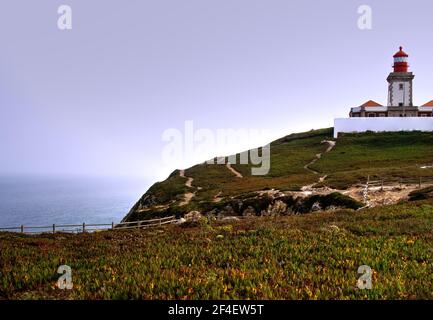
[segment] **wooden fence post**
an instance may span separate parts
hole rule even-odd
[[[85,231],[85,223],[84,222],[82,227],[83,229],[83,234]]]
[[[55,232],[55,224],[53,224],[53,235]]]
[[[21,225],[21,233],[24,233],[24,225]]]
[[[114,222],[112,222],[112,229],[114,229]]]

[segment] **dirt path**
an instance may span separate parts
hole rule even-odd
[[[310,168],[310,166],[314,164],[316,162],[322,157],[323,153],[318,153],[320,154],[316,154],[314,159],[310,162],[304,166],[305,169],[315,174],[319,174],[320,173]],[[320,143],[326,143],[328,144],[328,148],[324,151],[324,153],[328,153],[335,147],[336,143],[336,141],[326,140],[324,140]],[[319,183],[324,182],[327,177],[327,175],[323,175],[325,176],[320,177],[318,181]],[[311,189],[312,187],[315,183],[314,184],[305,186],[302,189],[303,191]]]
[[[192,188],[192,183],[194,179],[191,177],[186,177],[185,174],[185,170],[180,170],[180,176],[187,179],[186,183],[185,181],[185,186],[190,187],[188,188]]]
[[[321,153],[318,154],[316,154],[314,159],[310,162],[304,166],[304,170],[305,169],[313,173],[314,174],[318,174],[320,173],[308,167],[311,165],[312,165],[320,159],[322,155]]]
[[[220,197],[222,193],[222,191],[220,191],[214,196],[213,201],[215,203],[221,202],[220,201],[224,198]]]
[[[185,193],[184,196],[184,202],[183,200],[180,204],[179,202],[179,206],[184,206],[188,204],[195,195],[195,193]]]
[[[188,192],[184,194],[184,201],[182,201],[179,205],[179,206],[183,206],[188,204],[195,195],[195,192]],[[192,183],[194,179],[191,177],[189,177],[185,176],[185,170],[180,170],[179,173],[180,177],[186,178],[188,180],[185,182],[185,186],[189,188],[193,188],[192,185]]]
[[[336,141],[327,140],[323,140],[325,141],[322,141],[322,143],[328,143],[329,146],[328,147],[325,152],[326,153],[330,152],[335,146],[336,145]]]
[[[237,171],[231,166],[230,162],[228,162],[227,161],[226,166],[235,176],[239,178],[243,178],[242,174]]]

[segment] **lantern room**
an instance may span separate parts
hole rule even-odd
[[[399,51],[393,56],[394,58],[394,62],[393,69],[394,67],[394,72],[401,73],[407,73],[409,65],[408,64],[408,54],[407,54],[403,51],[403,47],[400,46]]]

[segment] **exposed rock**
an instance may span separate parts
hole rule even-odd
[[[230,216],[222,218],[222,221],[239,221],[240,219],[238,217],[234,216]]]
[[[314,202],[311,208],[311,211],[318,211],[322,210],[322,208],[320,204],[321,203],[317,201],[315,202]]]
[[[189,213],[185,214],[185,216],[184,217],[187,222],[195,222],[199,221],[202,217],[202,214],[200,212],[196,211],[190,211]]]
[[[287,204],[280,200],[276,200],[273,204],[269,205],[268,210],[271,215],[281,215],[286,214],[287,210]]]
[[[185,218],[181,218],[179,219],[174,223],[177,224],[182,224],[186,222],[187,220]]]

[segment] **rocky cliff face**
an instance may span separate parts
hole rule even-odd
[[[340,208],[358,209],[364,206],[362,203],[350,197],[337,192],[332,193],[325,195],[314,195],[303,197],[300,196],[296,197],[277,191],[271,190],[266,192],[261,191],[235,197],[221,201],[210,206],[195,210],[189,210],[185,208],[167,205],[154,205],[154,202],[149,195],[145,195],[131,210],[125,220],[130,221],[140,220],[149,217],[175,215],[179,217],[190,215],[193,213],[221,218],[232,216],[265,216],[284,215],[301,214],[323,210],[334,210]]]

